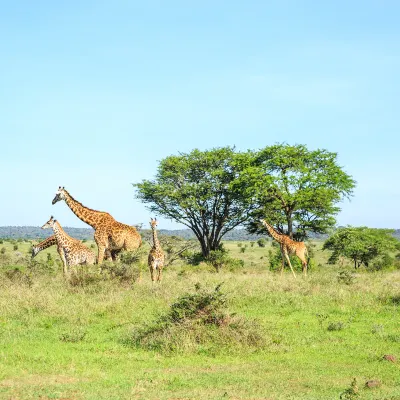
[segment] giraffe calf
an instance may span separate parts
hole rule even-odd
[[[84,264],[91,265],[95,264],[96,260],[95,254],[87,247],[78,240],[69,236],[62,228],[58,221],[51,216],[50,220],[43,225],[41,229],[51,228],[53,229],[55,237],[57,241],[57,245],[61,250],[64,255],[63,261],[64,265],[64,271],[68,271],[68,267]]]
[[[156,280],[161,284],[161,278],[162,270],[164,265],[165,257],[164,252],[162,251],[160,243],[157,237],[156,226],[157,228],[157,219],[151,218],[150,225],[152,230],[153,238],[153,245],[150,251],[148,258],[148,264],[150,271],[151,277],[153,284]]]

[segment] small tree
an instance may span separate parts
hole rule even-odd
[[[248,167],[252,155],[248,153],[236,153],[233,148],[227,147],[201,151],[196,149],[189,153],[170,156],[160,162],[156,177],[153,181],[145,180],[133,186],[137,189],[136,195],[139,199],[148,204],[148,208],[154,213],[161,215],[183,224],[192,230],[200,243],[203,256],[208,257],[211,251],[218,250],[222,237],[228,232],[247,221],[251,216],[251,211],[255,209],[255,204],[249,193],[251,192],[246,184],[241,178],[241,173]]]
[[[392,236],[394,230],[386,229],[376,229],[364,227],[344,227],[337,230],[323,245],[323,250],[333,250],[328,262],[333,264],[342,256],[351,260],[354,264],[355,269],[359,268],[363,264],[367,267],[372,260],[384,255],[399,248],[400,242]]]
[[[355,186],[355,181],[337,164],[337,154],[323,149],[309,150],[305,145],[297,145],[277,144],[263,149],[254,155],[254,160],[243,178],[248,184],[253,186],[253,194],[259,205],[248,225],[249,233],[266,233],[265,228],[258,224],[261,218],[265,219],[284,233],[299,240],[304,240],[308,231],[318,233],[324,233],[336,223],[335,216],[340,210],[338,204],[344,197],[350,197]]]

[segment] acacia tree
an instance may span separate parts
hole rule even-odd
[[[251,167],[246,170],[246,175],[242,178],[252,185],[254,191],[253,195],[257,199],[258,207],[247,226],[250,233],[264,233],[265,229],[258,222],[262,217],[281,231],[297,239],[302,240],[307,236],[307,232],[324,233],[336,223],[335,216],[340,210],[339,203],[345,198],[350,198],[356,182],[337,164],[337,154],[321,149],[310,151],[303,145],[296,145],[278,144],[261,149],[255,156]]]
[[[225,147],[202,151],[196,149],[191,152],[167,157],[160,162],[156,176],[154,180],[144,180],[140,183],[134,184],[136,191],[136,197],[146,203],[151,211],[183,224],[192,230],[200,243],[203,256],[208,258],[210,251],[218,249],[222,238],[225,234],[248,220],[256,205],[250,193],[248,185],[241,180],[242,173],[251,163],[251,153],[237,153],[233,148]]]
[[[334,264],[340,255],[353,261],[355,270],[363,264],[367,267],[372,260],[380,256],[387,254],[387,252],[399,249],[400,243],[397,239],[393,237],[394,230],[388,229],[376,229],[364,227],[342,227],[337,230],[330,238],[326,240],[323,246],[323,250],[333,250],[328,262]]]

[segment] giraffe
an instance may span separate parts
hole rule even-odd
[[[65,269],[66,265],[65,255],[63,251],[61,246],[57,243],[56,235],[52,235],[46,239],[32,247],[32,258],[36,256],[39,252],[45,249],[54,245],[58,246],[57,247],[57,251],[63,263],[63,271],[65,275],[67,273],[66,268]]]
[[[292,240],[289,236],[279,233],[269,224],[265,220],[261,220],[261,222],[267,229],[270,234],[280,245],[282,260],[281,274],[283,273],[284,265],[286,259],[290,267],[294,277],[297,277],[292,267],[289,256],[291,254],[295,254],[300,260],[302,264],[302,269],[305,276],[307,275],[307,264],[306,257],[308,254],[307,248],[304,242],[299,242]]]
[[[94,253],[88,248],[78,240],[69,236],[63,229],[57,220],[55,220],[52,215],[49,220],[42,227],[42,229],[52,228],[57,241],[57,245],[61,248],[65,258],[64,271],[68,271],[68,267],[78,265],[84,264],[91,265],[95,264],[96,258]]]
[[[55,235],[52,235],[41,242],[35,245],[33,245],[32,250],[32,258],[36,256],[37,254],[45,249],[54,245],[57,245],[57,251],[63,263],[63,266],[66,265],[65,257],[64,253],[62,249],[57,243],[57,241]],[[110,252],[106,252],[105,257],[105,259],[111,258],[111,256]],[[65,270],[64,273],[66,272]]]
[[[156,280],[155,273],[157,270],[157,281],[161,283],[161,276],[165,258],[164,253],[161,248],[160,243],[158,239],[156,230],[157,224],[157,219],[151,218],[150,225],[152,230],[153,240],[153,245],[150,251],[148,258],[148,265],[150,270],[152,282]]]
[[[108,213],[94,210],[84,206],[79,202],[73,198],[65,188],[60,186],[57,191],[52,203],[53,205],[59,201],[64,200],[68,206],[77,217],[92,227],[95,231],[94,236],[98,249],[98,255],[97,260],[98,264],[102,263],[105,257],[108,253],[114,261],[121,250],[134,250],[140,247],[142,243],[141,236],[134,227],[118,222]]]

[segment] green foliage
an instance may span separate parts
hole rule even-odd
[[[266,239],[262,238],[261,238],[257,240],[257,243],[259,247],[266,247],[267,241]]]
[[[233,258],[229,256],[229,253],[223,250],[216,250],[210,252],[209,256],[207,257],[206,262],[213,266],[218,273],[222,267],[223,268],[228,270],[233,271],[244,266],[243,260]],[[241,250],[244,248],[242,246]]]
[[[3,244],[5,242],[2,240],[0,240],[0,244]]]
[[[381,262],[375,265],[379,269],[389,266],[394,261],[388,258],[388,252],[393,251],[399,247],[399,241],[392,236],[393,230],[387,229],[378,229],[363,227],[347,227],[340,228],[324,243],[323,248],[325,251],[327,249],[333,251],[328,262],[332,264],[336,263],[340,256],[347,258],[353,261],[355,269],[362,265],[369,266],[370,262],[378,257],[382,257]]]
[[[271,224],[281,228],[285,227],[288,234],[292,234],[297,239],[303,240],[308,232],[324,233],[335,224],[335,217],[341,209],[338,205],[343,198],[351,196],[356,182],[337,164],[337,154],[322,149],[310,150],[304,145],[297,145],[277,144],[263,149],[256,154],[252,167],[247,169],[243,180],[253,185],[253,194],[260,206],[254,213],[248,225],[249,232],[263,233],[267,231],[257,222],[263,217]]]
[[[6,252],[6,248],[4,247],[2,247],[0,251],[1,254],[5,254]]]
[[[374,260],[370,269],[377,271],[388,269],[394,266],[395,262],[395,259],[388,254],[386,254],[388,253],[384,254],[380,257]]]
[[[337,281],[346,285],[350,285],[354,283],[355,279],[354,273],[351,272],[347,270],[342,270],[338,272]]]
[[[18,245],[16,244],[13,245],[13,250],[16,251],[18,250]]]
[[[131,342],[140,347],[151,350],[155,350],[166,353],[185,352],[202,352],[206,351],[219,352],[224,349],[251,348],[261,348],[264,344],[264,338],[260,326],[254,321],[249,321],[227,312],[227,296],[220,290],[221,284],[217,285],[214,290],[205,290],[197,283],[195,293],[188,293],[181,296],[171,305],[167,313],[160,317],[152,324],[134,332]]]
[[[145,180],[135,185],[137,198],[148,204],[148,208],[154,213],[165,216],[185,225],[191,229],[200,243],[203,254],[206,258],[211,250],[217,250],[221,240],[224,235],[250,218],[250,212],[257,207],[250,195],[249,187],[241,178],[241,174],[251,161],[252,155],[248,153],[237,153],[233,148],[226,147],[202,151],[196,149],[189,153],[183,153],[176,156],[170,156],[162,160],[159,165],[156,177],[153,181]]]

